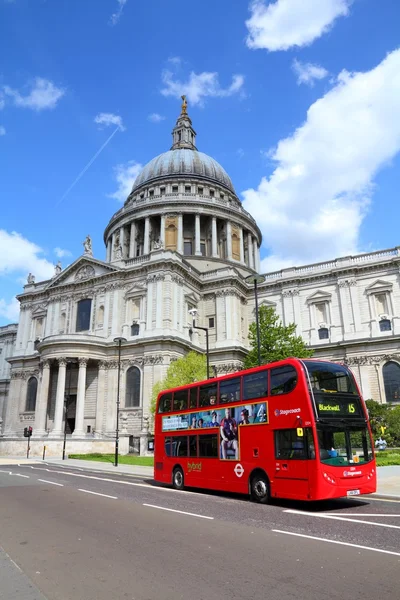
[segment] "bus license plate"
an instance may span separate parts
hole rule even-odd
[[[360,495],[360,490],[351,490],[347,491],[347,496],[351,496]]]

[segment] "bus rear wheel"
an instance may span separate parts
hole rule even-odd
[[[266,504],[270,501],[270,496],[269,483],[267,478],[263,473],[259,473],[254,475],[251,479],[250,487],[250,491],[251,499],[257,503]]]
[[[172,483],[174,489],[179,490],[183,490],[184,488],[184,475],[182,470],[181,467],[176,467],[173,472]]]

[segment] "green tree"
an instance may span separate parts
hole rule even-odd
[[[206,359],[205,355],[191,351],[186,355],[171,363],[163,380],[156,383],[153,387],[150,408],[152,414],[155,413],[157,397],[159,393],[163,390],[181,386],[198,381],[204,380],[207,376]]]
[[[265,364],[271,362],[281,360],[290,357],[295,357],[306,358],[313,356],[313,350],[307,347],[301,336],[296,335],[296,326],[294,323],[284,326],[275,311],[273,307],[261,306],[259,310],[260,343],[261,357],[261,364]],[[244,368],[250,368],[258,365],[257,332],[257,327],[255,322],[250,325],[249,332],[249,337],[251,348],[244,362]]]

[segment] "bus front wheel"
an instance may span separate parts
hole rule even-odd
[[[173,472],[172,483],[173,484],[173,488],[177,490],[183,490],[184,486],[184,475],[182,470],[180,467],[176,467]]]
[[[256,473],[251,479],[250,487],[250,491],[251,499],[256,502],[264,504],[268,503],[270,499],[270,495],[269,484],[267,477],[262,473]]]

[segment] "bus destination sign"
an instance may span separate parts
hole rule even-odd
[[[359,400],[355,401],[349,402],[341,400],[320,400],[316,399],[316,405],[319,416],[344,417],[358,417],[362,415]]]

